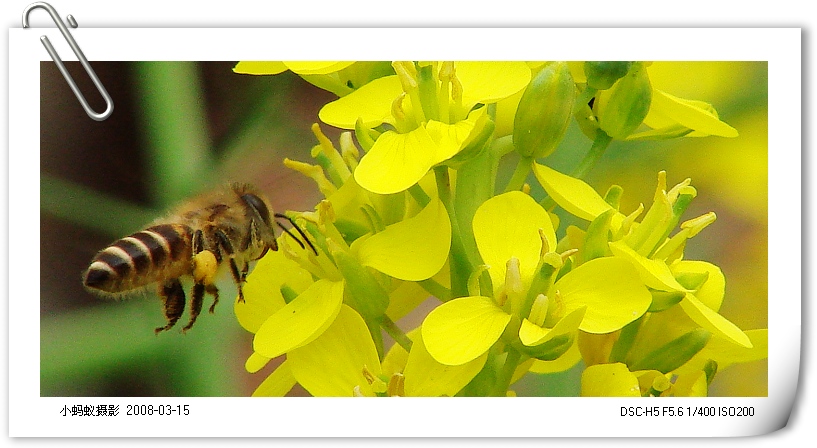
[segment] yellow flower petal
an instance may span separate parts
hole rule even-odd
[[[270,358],[259,354],[254,351],[250,356],[245,363],[245,369],[250,373],[255,373],[260,370],[267,365],[270,360]]]
[[[519,332],[520,340],[525,346],[536,346],[542,344],[555,337],[574,332],[578,329],[584,317],[586,311],[586,307],[582,307],[573,311],[558,322],[553,328],[549,329],[543,328],[531,322],[527,319],[523,319]]]
[[[489,270],[495,293],[504,287],[507,261],[514,257],[520,261],[520,270],[523,281],[528,287],[538,265],[542,243],[539,233],[539,229],[543,230],[550,252],[556,249],[556,237],[548,213],[529,196],[519,191],[512,191],[492,198],[486,201],[477,209],[472,222],[475,240],[484,263],[490,266]]]
[[[362,317],[350,307],[343,305],[333,323],[321,336],[310,343],[287,354],[287,360],[295,378],[312,396],[327,396],[352,397],[355,387],[359,387],[361,393],[366,396],[374,396],[372,389],[362,372],[365,367],[373,376],[381,373],[380,364],[375,346],[367,327]]]
[[[280,291],[280,287],[284,284],[296,291],[304,291],[313,281],[311,275],[294,261],[287,258],[282,252],[270,252],[258,262],[248,277],[248,281],[243,287],[245,302],[236,301],[234,305],[236,316],[241,326],[252,333],[256,333],[266,319],[286,305]]]
[[[393,123],[391,112],[392,103],[403,91],[400,83],[395,74],[373,80],[355,91],[324,106],[319,113],[319,117],[324,123],[344,129],[353,129],[358,118],[362,119],[364,128],[372,128],[384,123]]]
[[[253,397],[283,397],[289,392],[296,383],[295,377],[293,376],[288,362],[284,361],[277,369],[264,380],[252,394]]]
[[[386,229],[363,240],[361,244],[353,246],[352,250],[357,252],[357,256],[361,264],[368,266],[393,277],[404,280],[417,281],[428,279],[439,271],[445,263],[449,252],[451,241],[451,227],[449,218],[445,208],[440,200],[435,198],[419,213],[413,217],[386,227]]]
[[[713,113],[714,109],[707,103],[679,98],[659,90],[654,90],[652,99],[651,112],[655,110],[654,114],[647,123],[651,127],[664,127],[676,123],[705,135],[713,135],[733,138],[738,136],[738,130],[720,120],[717,115]]]
[[[564,276],[552,288],[560,294],[566,315],[572,313],[576,310],[585,306],[587,310],[579,328],[584,332],[598,334],[614,332],[638,318],[646,312],[652,300],[652,296],[642,282],[636,270],[627,261],[612,257],[606,257],[592,260],[581,265]]]
[[[354,61],[284,61],[283,63],[292,71],[300,75],[320,75],[333,73],[341,70],[354,64]]]
[[[420,331],[413,340],[413,345],[409,354],[404,373],[405,377],[405,390],[406,396],[426,397],[453,396],[472,380],[483,367],[488,357],[487,352],[469,362],[454,366],[441,364],[432,357],[426,349]]]
[[[394,344],[387,352],[381,364],[381,374],[387,377],[390,377],[397,373],[403,373],[405,369],[408,360],[409,354],[403,347],[398,344]],[[406,333],[406,336],[412,341],[416,341],[420,336],[420,328],[418,327]]]
[[[412,281],[406,281],[404,282],[399,282],[399,286],[389,293],[389,304],[386,313],[389,318],[395,322],[408,314],[415,309],[423,302],[429,298],[430,294],[417,283]]]
[[[243,61],[238,63],[233,69],[234,73],[257,75],[273,75],[281,73],[288,69],[300,75],[323,74],[327,74],[335,72],[352,65],[354,61],[349,62],[347,61],[340,62],[336,61]]]
[[[737,344],[729,338],[717,333],[713,335],[709,343],[688,362],[678,369],[675,373],[683,373],[691,371],[699,371],[703,369],[706,362],[711,359],[717,362],[719,372],[734,364],[750,362],[768,358],[768,329],[757,329],[744,331],[751,343],[751,348],[747,348]]]
[[[710,332],[724,336],[744,347],[751,348],[752,344],[747,335],[734,324],[722,316],[705,305],[692,294],[687,294],[680,304],[689,317],[699,325]]]
[[[428,314],[422,326],[422,335],[427,350],[438,362],[448,365],[461,365],[476,359],[486,352],[499,338],[512,317],[496,306],[490,298],[484,297],[465,297],[452,300],[437,307]]]
[[[283,62],[279,61],[240,61],[233,69],[234,72],[239,74],[262,75],[273,75],[281,73],[287,70],[288,68]]]
[[[531,79],[531,73],[526,63],[522,62],[491,62],[485,61],[473,62],[465,61],[455,63],[456,75],[462,85],[463,91],[462,105],[467,109],[478,103],[489,104],[511,96],[525,88]]]
[[[582,374],[581,383],[581,396],[590,397],[640,397],[641,395],[637,377],[627,369],[626,365],[619,363],[613,364],[599,364],[588,367]]]
[[[290,303],[268,318],[261,326],[256,334],[253,343],[254,350],[265,357],[273,358],[310,342],[316,338],[333,322],[339,311],[343,298],[343,283],[321,279],[314,283]]]
[[[574,341],[570,348],[563,355],[556,359],[551,361],[544,361],[536,359],[530,367],[528,371],[535,373],[554,373],[563,372],[575,366],[582,358],[581,353],[579,349],[578,344]]]
[[[371,205],[366,191],[355,182],[354,177],[349,177],[340,188],[339,188],[327,198],[331,203],[336,216],[336,226],[340,225],[337,222],[340,221],[342,226],[344,222],[354,226],[367,227],[368,223],[366,215],[361,209],[366,205]]]
[[[425,127],[432,139],[437,145],[436,153],[432,163],[436,164],[442,162],[456,155],[470,140],[471,135],[477,123],[486,113],[486,108],[481,108],[470,113],[467,119],[453,124],[447,124],[432,120],[427,123]]]
[[[436,162],[437,145],[423,126],[403,135],[389,130],[381,135],[370,150],[361,160],[354,173],[354,177],[358,184],[367,190],[380,194],[389,194],[404,191],[419,181]]]
[[[695,293],[695,297],[703,303],[709,308],[717,312],[720,308],[725,294],[725,279],[724,275],[719,267],[713,264],[704,261],[682,260],[672,264],[670,268],[673,274],[677,276],[687,273],[704,274],[708,274],[707,280]]]
[[[662,291],[678,291],[687,292],[688,290],[678,283],[671,271],[664,261],[649,259],[637,253],[622,241],[610,242],[609,247],[615,256],[630,261],[637,270],[645,284],[651,288]]]
[[[585,220],[591,221],[601,214],[612,208],[591,186],[578,179],[558,172],[544,165],[534,163],[534,174],[548,194],[557,204],[570,213]],[[616,230],[620,227],[623,216],[619,213],[615,214],[611,223],[612,228]]]
[[[672,395],[676,397],[704,397],[708,396],[708,387],[706,375],[703,371],[698,371],[679,375],[672,387]]]

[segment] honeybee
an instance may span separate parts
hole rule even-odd
[[[315,249],[302,230],[287,216],[273,212],[268,202],[260,192],[250,185],[235,183],[182,204],[167,217],[157,220],[145,229],[114,242],[95,256],[83,276],[83,283],[87,290],[113,298],[157,282],[167,324],[154,330],[158,333],[171,329],[178,321],[184,310],[186,299],[180,278],[190,276],[193,280],[189,321],[182,331],[186,332],[192,327],[201,311],[205,292],[213,296],[213,303],[209,310],[212,314],[219,299],[219,291],[214,282],[223,267],[227,267],[237,287],[239,301],[244,302],[242,286],[246,280],[250,262],[260,259],[270,250],[277,251],[278,246],[274,229],[274,224],[291,236],[304,248],[304,244],[276,219],[286,219],[316,254]]]

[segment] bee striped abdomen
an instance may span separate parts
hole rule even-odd
[[[97,254],[85,274],[84,283],[86,287],[104,292],[115,293],[127,291],[161,280],[175,278],[190,272],[192,231],[188,226],[177,224],[162,224],[153,226],[117,241]]]

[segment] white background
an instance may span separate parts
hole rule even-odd
[[[310,398],[282,401],[248,400],[173,399],[173,403],[190,403],[203,417],[164,424],[154,419],[136,422],[118,418],[101,429],[76,427],[77,420],[48,418],[61,400],[38,398],[39,347],[21,342],[38,340],[38,298],[16,292],[36,279],[37,259],[28,259],[23,246],[16,246],[39,212],[33,196],[19,193],[39,190],[37,151],[39,74],[36,61],[48,58],[37,37],[47,33],[64,60],[75,60],[44,10],[31,14],[32,30],[9,32],[7,82],[6,96],[12,122],[8,157],[10,173],[9,210],[10,241],[8,262],[11,276],[10,329],[9,435],[187,436],[287,434],[385,435],[466,435],[503,436],[540,434],[571,435],[707,435],[760,432],[780,417],[752,422],[755,431],[746,431],[745,422],[726,419],[700,420],[618,418],[619,405],[663,406],[689,402],[584,399],[510,400],[453,404],[415,400],[369,400],[365,403],[322,399],[318,408]],[[746,26],[806,27],[803,49],[811,50],[805,4],[776,0],[765,10],[739,11],[707,1],[688,1],[670,12],[655,10],[659,2],[574,2],[562,7],[513,1],[491,2],[488,7],[447,5],[440,2],[405,2],[387,9],[382,2],[311,2],[269,12],[268,2],[231,2],[211,7],[205,2],[115,2],[51,1],[62,17],[72,13],[81,27],[71,31],[89,59],[126,60],[176,60],[309,59],[309,42],[322,43],[320,30],[259,30],[257,35],[225,30],[201,32],[200,27],[346,26],[520,26],[541,27],[598,26],[674,27],[681,26]],[[799,96],[800,65],[799,38],[772,41],[756,32],[734,29],[691,33],[680,30],[654,30],[662,39],[639,40],[637,59],[707,59],[770,60],[770,146],[787,149],[770,157],[770,353],[785,365],[770,362],[770,399],[706,399],[705,405],[755,404],[756,412],[781,414],[792,405],[785,397],[792,385],[797,352],[789,341],[773,339],[775,334],[799,332],[800,283],[798,263],[801,242],[809,255],[811,238],[799,239],[800,195],[800,108],[790,100]],[[389,59],[417,52],[417,43],[425,59],[456,55],[455,59],[593,59],[591,51],[577,57],[576,47],[594,48],[608,56],[618,41],[623,47],[632,33],[608,30],[582,43],[583,34],[565,30],[529,31],[554,37],[541,40],[547,58],[537,57],[531,48],[504,45],[494,37],[470,49],[456,46],[458,42],[473,43],[482,33],[459,29],[438,33],[405,29],[383,31],[383,39],[368,43],[364,54],[353,31],[332,32],[337,51],[351,51],[346,58]],[[804,343],[798,395],[788,428],[764,437],[728,441],[743,444],[801,443],[799,439],[815,433],[814,388],[807,380],[813,368],[813,333],[807,325],[814,320],[814,308],[804,299],[803,328]],[[21,29],[21,12],[29,2],[5,2],[3,18],[7,28]],[[181,27],[187,30],[143,30],[136,27]],[[489,415],[470,415],[474,408],[490,409]],[[806,224],[813,205],[804,200]],[[808,199],[811,185],[806,174],[804,199]],[[330,54],[311,53],[314,59],[330,59]],[[803,71],[807,80],[810,73],[807,54]],[[775,63],[795,62],[794,70]],[[808,156],[803,161],[807,171],[813,160]],[[807,261],[805,279],[813,272]],[[285,37],[270,40],[273,32]]]

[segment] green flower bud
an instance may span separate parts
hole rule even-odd
[[[697,290],[708,280],[709,276],[709,272],[685,272],[676,276],[676,280],[683,286],[688,289],[693,290]]]
[[[546,66],[533,78],[521,97],[514,120],[513,142],[516,149],[523,157],[542,158],[553,152],[564,136],[571,117],[575,100],[575,87],[572,76],[566,62],[555,62]]]
[[[664,291],[650,290],[652,297],[652,301],[648,311],[651,312],[661,312],[680,302],[685,296],[685,292],[675,291],[666,292]]]
[[[363,266],[347,252],[334,245],[330,249],[338,268],[346,281],[345,296],[345,301],[357,311],[367,321],[379,321],[383,315],[389,303],[389,295],[367,268]]]
[[[716,361],[709,359],[705,364],[703,369],[707,379],[707,384],[711,384],[714,377],[718,370],[718,365]]]
[[[617,81],[611,88],[600,93],[597,97],[598,108],[597,113],[600,128],[612,138],[621,140],[627,137],[641,125],[650,108],[652,93],[652,89],[647,71],[643,64],[634,64],[628,74]]]
[[[594,219],[589,226],[585,236],[584,244],[581,251],[580,262],[583,263],[596,258],[607,256],[610,252],[608,245],[610,238],[610,225],[612,218],[617,212],[613,209],[609,209]]]
[[[711,333],[704,329],[699,328],[691,331],[660,347],[629,366],[631,371],[646,370],[657,370],[663,373],[667,373],[680,367],[687,362],[705,346],[711,337]]]
[[[570,334],[564,334],[553,338],[544,343],[534,347],[522,346],[521,351],[526,355],[544,361],[552,361],[563,355],[572,346],[574,339]]]
[[[600,90],[604,90],[608,89],[619,79],[626,75],[630,69],[633,63],[628,61],[586,61],[584,64],[584,71],[587,78],[587,84],[591,87]]]

